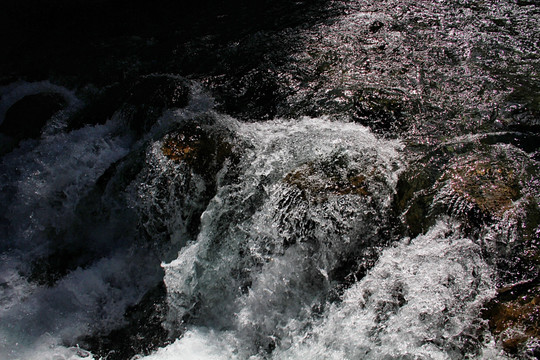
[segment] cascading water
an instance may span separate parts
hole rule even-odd
[[[26,7],[7,4],[0,25],[16,28],[24,23],[34,30],[2,41],[14,58],[1,58],[0,75],[0,294],[0,360],[23,360],[354,359],[531,359],[540,357],[540,206],[538,104],[540,36],[538,4],[530,0],[449,1],[365,0],[216,2],[208,0],[188,4],[165,0],[159,7],[142,2],[54,2],[41,6],[22,0]],[[54,19],[55,27],[41,26],[44,17]],[[76,44],[65,36],[72,33],[80,37]]]
[[[248,293],[232,329],[218,330],[212,327],[191,327],[181,339],[145,359],[201,359],[271,358],[276,359],[348,359],[367,358],[372,359],[405,358],[448,359],[476,356],[489,359],[503,358],[484,335],[483,325],[476,320],[483,302],[493,296],[492,271],[479,254],[479,247],[470,240],[462,237],[450,224],[441,221],[428,233],[412,240],[407,239],[384,251],[375,265],[364,278],[345,291],[340,302],[330,305],[322,312],[315,312],[310,303],[300,301],[306,294],[288,294],[277,303],[270,300],[289,286],[291,274],[297,278],[299,266],[290,264],[298,261],[297,253],[291,258],[281,258],[262,278],[267,282]],[[246,332],[245,328],[264,325],[270,319],[281,322],[280,327],[270,323],[271,339],[279,343],[271,356],[245,354],[246,349],[253,345],[252,331]],[[296,301],[293,306],[299,308],[293,315],[279,308],[289,303],[292,296]],[[294,286],[295,291],[304,289]]]
[[[376,249],[388,241],[379,234],[384,225],[389,203],[384,201],[391,195],[399,166],[399,143],[385,142],[377,139],[365,128],[358,125],[332,122],[324,119],[304,119],[299,121],[275,122],[240,126],[237,136],[246,137],[247,149],[238,167],[240,172],[232,184],[222,184],[202,216],[201,230],[196,241],[181,250],[176,260],[164,265],[172,321],[180,325],[187,315],[198,326],[237,329],[238,341],[245,343],[247,352],[265,351],[276,346],[287,333],[287,320],[311,313],[310,308],[323,305],[329,293],[339,280],[338,269],[344,261],[354,261],[360,255],[358,267],[375,255]],[[316,182],[321,182],[325,189],[319,189]]]
[[[167,114],[156,127],[168,122],[171,129],[194,127],[231,143],[231,152],[238,152],[225,159],[215,174],[215,194],[204,203],[205,193],[211,186],[186,158],[179,161],[165,151],[167,137],[145,142],[144,164],[124,192],[147,234],[160,250],[165,277],[168,311],[164,327],[181,339],[148,358],[170,358],[384,358],[388,356],[423,356],[435,358],[452,358],[454,354],[480,354],[487,345],[481,340],[484,327],[476,322],[480,306],[493,295],[492,268],[482,260],[480,248],[446,223],[438,223],[428,234],[391,245],[391,200],[396,190],[397,177],[404,167],[403,146],[398,140],[382,140],[361,125],[328,119],[279,120],[249,125],[194,105],[195,110]],[[5,290],[3,313],[6,357],[21,358],[45,356],[49,352],[74,358],[88,354],[80,348],[57,348],[56,342],[73,343],[84,333],[115,328],[126,306],[136,302],[160,272],[148,257],[120,242],[110,246],[110,256],[89,266],[76,269],[47,289],[37,287],[9,268],[24,271],[25,256],[32,259],[48,255],[47,226],[66,232],[66,246],[76,246],[72,215],[84,188],[88,188],[105,169],[135,146],[129,137],[116,136],[116,126],[113,122],[72,132],[67,153],[59,144],[66,135],[54,135],[28,150],[35,154],[27,164],[15,152],[6,159],[17,163],[18,172],[5,183],[19,186],[11,203],[22,210],[7,212],[18,242],[6,245],[4,278]],[[112,239],[98,226],[87,251]],[[188,227],[194,216],[188,211],[201,212],[197,235],[191,237]],[[17,222],[30,207],[33,211],[33,223]],[[118,212],[110,216],[117,221],[131,221],[128,215]],[[71,167],[64,178],[51,171]],[[170,249],[181,248],[175,259]],[[53,201],[59,195],[71,202]],[[58,210],[50,210],[59,203],[63,206]]]

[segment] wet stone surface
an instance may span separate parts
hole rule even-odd
[[[537,279],[531,281],[499,289],[497,297],[487,304],[486,310],[483,313],[483,317],[488,320],[490,329],[507,352],[511,354],[529,354],[536,358],[540,357],[540,347],[538,343],[540,339],[540,287]]]
[[[8,108],[4,115],[3,121],[0,125],[0,133],[8,138],[3,137],[0,146],[0,155],[10,151],[21,141],[27,139],[34,139],[40,137],[43,128],[52,117],[67,106],[67,101],[61,93],[40,93],[26,96],[21,99]]]
[[[358,195],[362,196],[369,195],[365,185],[366,178],[364,175],[352,173],[350,174],[329,174],[315,164],[308,164],[288,174],[284,178],[285,183],[292,185],[303,191],[309,193],[315,197],[324,197],[330,194],[339,195]]]
[[[69,123],[69,130],[77,129],[87,125],[103,124],[114,116],[118,117],[139,137],[147,132],[166,109],[184,108],[189,103],[189,85],[188,81],[180,77],[168,75],[149,75],[139,77],[133,80],[116,83],[97,92],[90,94],[86,105],[73,116]]]
[[[105,335],[83,337],[79,339],[81,345],[83,345],[86,349],[91,350],[93,354],[110,360],[120,360],[129,359],[138,354],[146,355],[151,353],[157,346],[166,346],[170,341],[167,330],[162,325],[167,312],[166,295],[166,289],[164,284],[160,283],[154,288],[148,291],[140,301],[135,305],[128,308],[125,313],[125,325],[116,329]]]

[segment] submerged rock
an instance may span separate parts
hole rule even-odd
[[[507,352],[514,354],[532,351],[536,357],[539,353],[540,289],[537,284],[540,273],[540,208],[538,204],[539,188],[536,181],[538,169],[537,163],[532,156],[514,147],[504,144],[487,145],[481,141],[448,144],[437,149],[415,163],[400,178],[395,205],[400,214],[407,234],[416,234],[424,232],[439,218],[449,216],[459,222],[467,234],[482,246],[482,252],[490,264],[495,265],[499,295],[487,304],[483,316],[489,323],[489,327],[496,339]]]
[[[177,76],[165,75],[147,75],[105,88],[91,99],[87,106],[74,116],[70,123],[70,128],[75,129],[87,125],[103,124],[117,113],[128,127],[138,135],[148,132],[157,119],[162,115],[163,111],[169,108],[182,108],[188,104],[189,96],[189,87],[187,81]]]
[[[138,354],[147,355],[160,346],[165,346],[168,342],[168,332],[162,325],[167,311],[166,296],[166,286],[161,282],[152,289],[148,291],[140,301],[127,309],[124,316],[126,323],[125,325],[112,331],[106,335],[100,335],[86,336],[80,339],[82,345],[93,353],[101,358],[105,358],[109,360],[120,360],[129,359]]]
[[[339,247],[341,242],[348,243],[337,257],[332,260],[326,276],[337,284],[328,294],[329,301],[339,301],[343,291],[356,281],[364,276],[375,263],[380,251],[390,239],[388,232],[394,219],[388,212],[388,208],[377,201],[391,194],[392,188],[388,178],[383,175],[385,169],[365,165],[363,158],[350,155],[340,151],[336,151],[320,159],[306,163],[285,175],[281,182],[287,187],[276,208],[290,211],[290,216],[283,216],[279,219],[277,227],[285,249],[298,243],[307,248],[313,248],[315,252],[326,246]],[[335,235],[328,230],[333,229],[340,233],[339,237],[334,239]],[[325,214],[322,219],[318,218],[318,214]]]
[[[50,92],[45,92],[32,95],[27,95],[15,103],[6,111],[4,120],[0,125],[0,133],[8,137],[4,142],[9,143],[8,146],[3,145],[0,149],[0,153],[7,152],[17,145],[21,140],[33,138],[37,138],[41,135],[42,129],[51,118],[54,115],[67,106],[67,102],[62,94]]]
[[[469,229],[500,221],[508,210],[514,209],[517,201],[531,191],[532,179],[535,168],[534,161],[523,152],[503,145],[488,145],[465,142],[440,146],[435,150],[412,164],[400,177],[395,205],[403,220],[409,234],[415,236],[427,230],[434,222],[436,218],[442,215],[450,215],[464,222]]]
[[[309,162],[288,173],[283,179],[283,182],[296,188],[301,191],[303,197],[308,198],[317,202],[325,202],[331,195],[340,196],[346,195],[369,196],[377,192],[380,186],[387,186],[386,181],[378,169],[372,168],[365,168],[355,159],[345,154],[339,152],[335,152],[320,160]]]
[[[176,255],[179,246],[195,239],[198,233],[202,214],[217,191],[218,179],[225,182],[226,174],[218,175],[222,169],[228,166],[232,168],[238,159],[237,148],[230,131],[215,124],[215,119],[210,116],[203,116],[180,125],[152,144],[147,150],[146,166],[138,176],[137,181],[140,185],[135,190],[139,197],[135,206],[140,217],[140,227],[148,241],[154,243],[162,254]]]
[[[493,159],[489,157],[472,155],[465,158],[457,157],[438,180],[441,190],[449,192],[441,196],[448,201],[444,204],[453,212],[460,212],[462,207],[469,207],[473,211],[485,218],[494,217],[500,218],[504,212],[512,208],[514,203],[520,196],[520,177],[519,170],[511,167],[507,159]]]
[[[173,132],[168,134],[164,137],[161,149],[164,156],[175,162],[185,162],[200,174],[208,176],[215,176],[216,172],[221,168],[226,159],[231,158],[233,154],[233,144],[221,134],[214,132],[205,131],[201,126],[193,125],[184,127],[178,131]]]

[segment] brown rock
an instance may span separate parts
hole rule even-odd
[[[323,199],[330,195],[355,195],[364,196],[369,194],[367,189],[366,176],[352,172],[347,174],[333,173],[325,171],[324,167],[313,163],[307,163],[284,177],[284,182],[294,186],[301,190],[309,193],[317,198]]]
[[[483,315],[489,322],[489,328],[506,351],[510,353],[514,353],[523,352],[524,348],[529,340],[533,340],[540,341],[540,287],[537,281],[531,281],[499,289],[499,293],[497,297],[489,303],[486,310]]]

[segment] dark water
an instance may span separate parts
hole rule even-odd
[[[24,1],[3,4],[0,19],[2,54],[0,64],[0,240],[0,358],[13,359],[478,359],[537,358],[540,353],[540,287],[538,283],[540,226],[539,128],[540,124],[540,7],[536,1],[284,1],[179,1]]]

